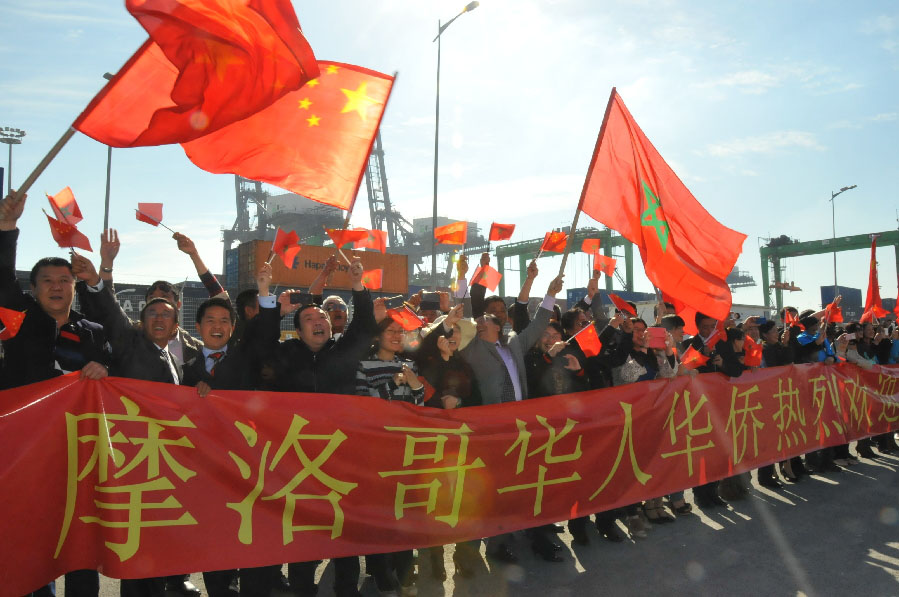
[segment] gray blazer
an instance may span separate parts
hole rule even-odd
[[[462,356],[472,368],[483,400],[483,404],[497,404],[501,402],[503,384],[505,377],[503,370],[505,365],[494,344],[476,337],[460,352]],[[539,339],[545,330],[553,311],[541,307],[529,325],[517,335],[511,332],[507,343],[516,365],[523,399],[528,398],[527,379],[524,360],[524,355]]]

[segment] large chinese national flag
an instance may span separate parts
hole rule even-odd
[[[159,145],[189,141],[242,119],[262,109],[319,74],[314,54],[300,31],[297,19],[289,0],[127,0],[126,7],[151,36],[91,102],[72,126],[104,144],[120,147]]]
[[[876,250],[877,238],[875,235],[872,239],[870,264],[869,269],[869,279],[864,312],[872,311],[875,317],[880,318],[884,317],[890,312],[883,307],[880,295],[876,256]]]
[[[248,118],[182,146],[188,158],[202,169],[215,173],[233,173],[251,179],[270,183],[314,200],[347,210],[351,208],[394,81],[393,77],[353,65],[333,62],[320,62],[321,76]]]
[[[631,116],[617,92],[613,88],[580,201],[580,210],[618,232],[639,247],[648,279],[659,289],[692,308],[718,319],[724,319],[730,310],[731,294],[725,280],[732,270],[746,236],[719,223],[702,207],[653,146]]]

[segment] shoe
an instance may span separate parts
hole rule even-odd
[[[877,459],[877,455],[873,451],[869,445],[856,445],[856,452],[860,458]]]
[[[166,582],[165,591],[175,593],[184,597],[200,597],[201,591],[192,583],[188,580],[182,581],[172,581]]]
[[[501,545],[500,547],[487,553],[487,557],[492,560],[502,563],[509,564],[513,564],[518,562],[518,558],[506,545]]]
[[[582,546],[586,546],[590,544],[589,538],[584,528],[579,528],[575,529],[569,529],[571,533],[573,542],[578,545]]]
[[[565,532],[565,528],[561,525],[555,524],[550,524],[545,527],[547,531],[556,534],[561,534]]]
[[[647,538],[648,535],[642,517],[638,514],[636,515],[631,515],[627,517],[625,523],[630,533],[633,537],[642,539]]]
[[[834,463],[836,462],[826,462],[820,467],[820,471],[823,472],[839,473],[843,472],[841,468]]]
[[[846,458],[838,458],[834,459],[834,464],[842,467],[846,467],[850,466],[850,461]]]
[[[540,556],[544,561],[551,562],[562,562],[563,558],[552,548],[552,543],[542,539],[539,539],[531,543],[531,548],[534,554]]]
[[[440,552],[434,552],[432,551],[430,556],[431,570],[431,577],[441,582],[445,581],[447,578],[442,551]]]
[[[772,489],[778,489],[782,488],[782,484],[773,477],[763,477],[758,480],[760,486]]]
[[[624,541],[624,537],[621,533],[615,521],[597,525],[598,532],[607,540],[616,543],[620,543]]]
[[[720,497],[720,496],[715,495],[710,498],[711,504],[715,506],[720,506],[724,507],[728,506],[728,502]]]
[[[644,506],[643,510],[646,517],[649,522],[655,524],[661,524],[674,522],[674,518],[667,514],[661,506]]]
[[[672,510],[679,516],[688,514],[692,512],[692,505],[688,503],[684,500],[677,500],[669,504]]]
[[[800,477],[794,474],[791,465],[790,461],[786,461],[779,464],[779,466],[781,473],[786,480],[792,483],[799,483]]]

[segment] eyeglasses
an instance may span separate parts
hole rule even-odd
[[[344,312],[347,311],[347,306],[339,303],[332,303],[325,306],[325,311],[340,311]]]

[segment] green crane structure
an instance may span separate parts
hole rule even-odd
[[[887,231],[877,233],[849,236],[763,247],[760,250],[764,303],[767,308],[771,306],[771,294],[769,286],[768,262],[773,266],[774,283],[781,283],[781,259],[793,257],[840,252],[854,250],[870,249],[872,236],[877,235],[879,247],[893,245],[896,254],[897,274],[899,276],[899,231]],[[776,300],[776,307],[778,311],[783,308],[783,292],[781,288],[776,288],[775,296]]]
[[[599,238],[601,250],[605,256],[611,256],[613,247],[624,247],[625,273],[624,287],[628,291],[633,291],[634,286],[633,259],[633,244],[622,236],[612,236],[612,231],[607,229],[603,230],[592,228],[582,228],[575,232],[572,247],[573,251],[579,250],[582,242],[587,239]],[[519,260],[519,267],[520,283],[524,284],[528,262],[536,257],[540,250],[544,238],[539,238],[498,246],[496,250],[497,269],[503,276],[498,289],[500,296],[505,296],[505,258],[517,256]],[[606,291],[612,291],[612,279],[606,275]],[[556,253],[544,253],[542,257],[551,257]]]

